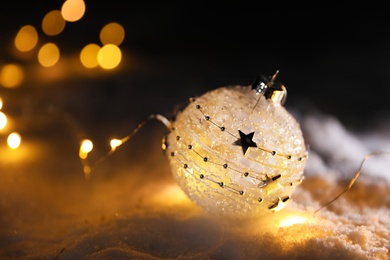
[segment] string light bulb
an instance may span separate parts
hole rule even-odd
[[[7,117],[4,113],[0,111],[0,130],[4,129],[6,127],[7,123]]]
[[[10,133],[7,139],[7,142],[8,146],[12,149],[16,149],[20,146],[21,142],[21,138],[20,134],[16,132],[12,132],[11,135]]]
[[[117,147],[119,147],[122,143],[122,141],[118,139],[111,139],[110,144],[112,151],[115,151]]]
[[[82,159],[86,159],[88,155],[92,150],[93,149],[93,145],[92,141],[88,139],[84,139],[81,143],[79,153],[80,158]]]
[[[93,149],[93,143],[91,140],[87,139],[83,139],[81,142],[79,150],[79,156],[81,160],[83,167],[84,174],[86,179],[89,179],[92,170],[89,164],[88,159],[88,155]]]

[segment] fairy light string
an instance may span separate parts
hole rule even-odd
[[[374,156],[385,155],[390,155],[390,152],[382,151],[374,151],[364,156],[354,176],[351,180],[348,185],[343,191],[338,194],[332,199],[325,203],[316,210],[314,211],[314,215],[322,209],[328,206],[334,202],[351,189],[354,184],[358,178],[359,177],[364,165],[368,159]]]
[[[260,93],[252,86],[230,86],[217,89],[195,98],[190,98],[187,107],[176,115],[175,120],[170,121],[160,114],[150,116],[139,124],[128,136],[116,140],[116,145],[107,154],[96,161],[92,166],[84,167],[86,176],[90,175],[91,170],[116,151],[117,147],[127,142],[150,120],[157,120],[163,123],[169,131],[168,135],[162,140],[162,148],[166,152],[173,174],[179,185],[193,201],[211,212],[228,217],[237,218],[253,217],[265,214],[269,211],[276,212],[283,208],[286,202],[291,199],[291,195],[296,185],[300,184],[303,178],[303,171],[307,157],[307,152],[299,125],[280,103],[282,99],[273,92],[282,92],[284,88],[274,83],[277,72],[271,79],[274,90],[267,89]],[[83,163],[89,162],[84,158]]]
[[[269,212],[276,212],[282,209],[291,198],[295,187],[303,181],[303,171],[308,154],[302,137],[298,137],[301,133],[299,126],[292,117],[280,104],[286,99],[279,93],[286,93],[284,87],[277,87],[276,94],[264,89],[258,93],[252,84],[252,89],[248,86],[234,86],[224,87],[208,92],[198,98],[190,98],[187,107],[176,116],[172,121],[159,114],[153,114],[143,121],[128,135],[121,139],[111,139],[112,149],[107,154],[96,161],[93,167],[86,160],[82,158],[86,176],[90,175],[92,169],[112,155],[118,147],[129,141],[149,121],[156,120],[162,123],[170,132],[162,140],[162,149],[167,153],[173,174],[179,185],[193,201],[201,206],[207,211],[231,218],[248,218],[260,216]],[[386,152],[374,152],[365,156],[358,170],[346,189],[334,198],[317,209],[314,214],[335,201],[341,196],[351,189],[357,179],[366,160],[370,157],[390,153]],[[237,102],[246,101],[240,108],[230,108],[228,104],[233,104],[229,98],[237,98]],[[211,103],[207,100],[218,100],[218,96],[229,97],[220,104]],[[267,120],[276,120],[271,127],[271,134],[267,134]],[[242,122],[234,114],[244,114],[246,110],[248,114]],[[261,124],[255,124],[257,115],[261,118]],[[287,118],[282,117],[279,113],[286,113]],[[279,130],[289,124],[286,130]],[[270,87],[263,82],[262,87]],[[282,133],[275,137],[275,132]],[[264,95],[268,91],[268,98]],[[249,105],[253,101],[255,105]],[[273,76],[272,82],[276,80]]]

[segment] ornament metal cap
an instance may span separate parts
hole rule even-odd
[[[279,72],[279,70],[277,70],[273,76],[269,77],[264,76],[258,77],[256,78],[255,82],[251,85],[252,89],[256,89],[257,94],[264,95],[266,99],[270,99],[275,103],[280,103],[282,106],[285,102],[287,97],[287,90],[283,84],[281,82],[276,79],[276,77]]]

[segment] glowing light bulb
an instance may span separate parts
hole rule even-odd
[[[66,23],[59,10],[52,10],[45,15],[42,21],[42,29],[45,34],[52,36],[57,35],[62,32],[65,27]]]
[[[85,3],[83,0],[66,0],[63,4],[61,9],[61,13],[64,19],[69,22],[74,22],[79,20],[83,17],[86,8]]]
[[[111,150],[113,151],[119,146],[122,144],[122,141],[118,139],[112,139],[110,142]]]
[[[15,88],[21,85],[24,79],[24,72],[20,65],[14,64],[8,64],[3,66],[0,72],[0,82],[4,87],[11,88]]]
[[[15,132],[12,133],[8,136],[7,141],[8,146],[12,149],[16,149],[20,146],[21,142],[21,137],[19,133]]]
[[[86,159],[88,155],[92,150],[93,149],[93,145],[92,141],[88,139],[84,139],[81,143],[80,147],[79,156],[82,159]]]
[[[36,45],[38,41],[38,34],[35,28],[31,25],[24,25],[18,32],[15,38],[14,42],[15,46],[18,50],[22,52],[26,52],[32,50]]]
[[[38,53],[38,60],[40,64],[44,67],[50,67],[55,65],[58,61],[60,56],[60,52],[56,44],[52,43],[47,43],[41,47]]]
[[[99,64],[103,69],[107,69],[108,70],[113,69],[118,66],[121,60],[122,56],[120,48],[115,45],[111,44],[107,44],[100,49],[98,53],[98,60]]]
[[[124,39],[125,32],[123,26],[118,23],[114,22],[111,22],[113,23],[106,24],[102,29],[100,33],[100,39],[103,45],[109,44],[113,44],[119,46],[122,42]]]
[[[6,115],[2,112],[0,110],[0,130],[4,129],[6,127],[7,123],[7,119]]]
[[[83,66],[87,68],[94,68],[98,66],[99,64],[98,59],[98,55],[100,48],[101,47],[96,44],[95,44],[92,43],[87,45],[81,50],[80,55],[80,60]]]

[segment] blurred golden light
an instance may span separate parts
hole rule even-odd
[[[154,193],[155,195],[151,197],[154,201],[165,206],[169,205],[180,204],[187,204],[187,205],[192,207],[192,209],[196,210],[196,207],[193,207],[194,205],[189,199],[187,195],[184,192],[178,185],[174,184],[169,184],[163,186],[162,190],[158,190],[160,191]]]
[[[10,134],[7,139],[7,143],[10,148],[15,149],[19,147],[21,143],[21,138],[20,134],[16,133],[18,132],[14,132]]]
[[[85,176],[88,180],[90,176],[92,170],[90,166],[86,165],[83,167],[84,174],[85,172]]]
[[[91,152],[93,148],[93,144],[91,140],[87,139],[84,139],[81,143],[79,154],[79,157],[82,159],[86,159],[89,152]]]
[[[121,51],[119,47],[113,44],[109,44],[105,45],[99,50],[98,55],[98,60],[99,64],[102,68],[107,69],[107,70],[112,69],[118,66],[121,60],[122,56]]]
[[[124,39],[125,33],[123,26],[118,23],[114,22],[112,22],[105,25],[100,32],[100,39],[102,44],[104,45],[109,44],[113,44],[118,46],[121,44]]]
[[[32,50],[36,45],[38,41],[38,34],[35,28],[31,25],[25,25],[20,29],[16,35],[14,42],[15,46],[18,50],[22,52],[26,52]]]
[[[62,32],[65,27],[65,23],[66,23],[60,11],[58,10],[52,10],[45,15],[42,21],[42,29],[45,34],[48,35],[52,36],[57,35]]]
[[[1,97],[0,98],[0,111],[2,109],[3,105],[3,101]]]
[[[84,139],[81,144],[80,150],[85,153],[87,153],[91,152],[93,148],[93,144],[91,140],[87,139]]]
[[[0,130],[4,129],[6,127],[7,123],[7,119],[6,115],[2,112],[0,110]]]
[[[80,60],[83,66],[87,68],[94,68],[98,66],[99,65],[97,57],[100,49],[100,48],[101,47],[96,44],[91,43],[91,44],[86,45],[82,50],[80,54]]]
[[[118,146],[120,146],[122,143],[122,141],[118,139],[113,139],[110,141],[110,145],[113,152]]]
[[[38,53],[38,60],[40,64],[44,67],[50,67],[54,65],[58,62],[60,56],[60,52],[57,46],[53,43],[47,43],[41,47]]]
[[[279,224],[279,227],[288,227],[297,224],[303,224],[306,220],[307,218],[303,216],[299,215],[289,215],[284,218],[283,218]]]
[[[13,88],[17,87],[23,82],[24,76],[24,72],[20,65],[12,64],[6,64],[8,65],[4,65],[0,72],[0,83],[5,87],[9,88]]]
[[[64,19],[69,22],[74,22],[79,20],[83,17],[86,8],[85,3],[83,0],[66,0],[63,4],[61,9],[61,13]]]

